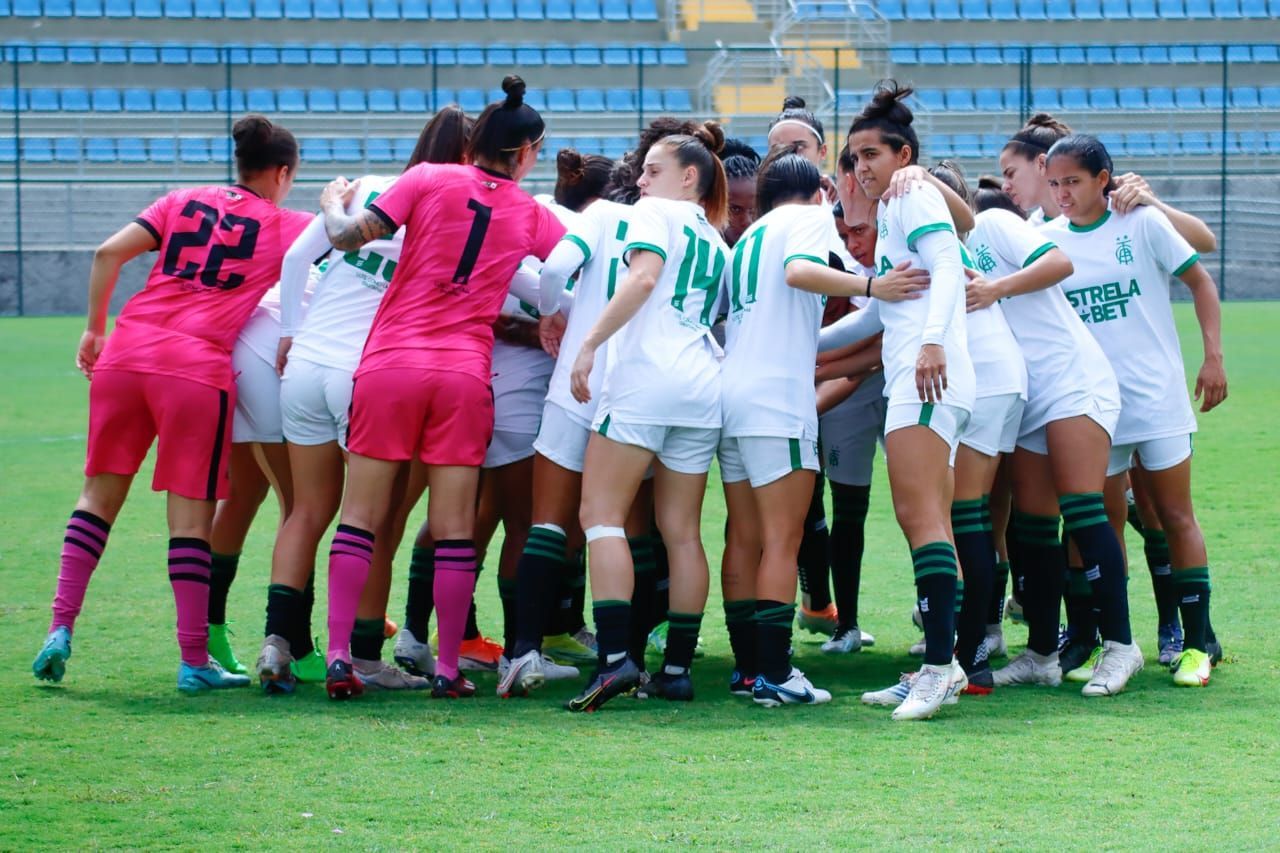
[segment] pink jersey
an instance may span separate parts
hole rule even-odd
[[[510,178],[472,166],[421,164],[405,172],[393,185],[368,206],[392,227],[407,226],[399,265],[378,309],[356,375],[386,367],[417,368],[467,373],[488,384],[493,346],[492,324],[496,321],[511,282],[523,258],[532,255],[544,260],[566,231],[554,214],[531,198]]]
[[[179,376],[227,390],[234,384],[230,354],[239,332],[265,292],[278,281],[284,254],[314,215],[280,208],[245,188],[212,186],[175,191],[159,199],[134,220],[159,240],[159,255],[143,290],[128,299],[95,367]]]

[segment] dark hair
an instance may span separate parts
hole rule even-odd
[[[815,165],[796,152],[798,145],[773,145],[760,167],[757,178],[756,206],[759,215],[763,216],[775,207],[785,202],[795,200],[809,200],[820,187],[822,177]]]
[[[996,177],[987,175],[979,178],[977,189],[974,194],[972,203],[975,214],[991,209],[1002,209],[1014,213],[1025,220],[1026,214],[1014,201],[1012,197],[1004,191],[1002,181]]]
[[[963,168],[957,163],[949,159],[944,159],[928,169],[929,173],[952,190],[968,205],[972,206],[972,194],[966,179]]]
[[[837,159],[837,167],[839,172],[844,173],[853,173],[856,168],[856,161],[847,142],[842,147]]]
[[[671,149],[673,155],[682,168],[695,167],[699,176],[697,192],[708,222],[717,228],[722,228],[727,220],[727,180],[723,165],[718,156],[724,145],[723,132],[718,122],[708,120],[697,127],[693,134],[664,137],[659,143]]]
[[[805,100],[797,96],[788,96],[784,99],[781,111],[769,126],[769,131],[782,122],[791,121],[798,122],[808,127],[814,134],[820,146],[825,144],[824,126],[814,113],[807,109]]]
[[[720,154],[722,161],[727,161],[730,157],[740,156],[750,161],[757,166],[761,163],[761,156],[755,149],[744,140],[739,138],[726,138]]]
[[[1034,160],[1041,155],[1047,154],[1056,141],[1073,133],[1067,125],[1047,113],[1042,112],[1032,116],[1027,122],[1006,144],[1003,148],[1028,160]]]
[[[726,172],[726,176],[729,180],[740,179],[755,179],[761,161],[760,156],[751,146],[741,139],[729,138],[725,142],[720,154]]]
[[[545,125],[538,112],[524,103],[525,83],[519,76],[509,75],[502,80],[502,89],[507,98],[488,105],[477,120],[468,145],[468,155],[471,160],[481,159],[513,168],[516,155],[525,145],[537,144],[544,137]]]
[[[613,161],[600,155],[583,155],[571,147],[559,151],[557,155],[557,180],[554,192],[554,198],[558,204],[575,211],[581,211],[591,200],[601,197],[614,165]]]
[[[232,130],[232,136],[235,143],[234,155],[238,173],[241,179],[247,179],[262,171],[283,166],[295,172],[299,161],[299,148],[295,137],[289,130],[274,124],[261,114],[247,114],[235,123]]]
[[[920,144],[912,126],[913,113],[904,102],[914,91],[910,86],[903,87],[893,80],[886,80],[878,84],[870,101],[853,121],[848,135],[864,130],[875,129],[880,131],[881,139],[896,153],[909,144],[911,151],[910,164],[918,163]]]
[[[649,150],[653,144],[666,137],[676,135],[691,135],[699,128],[695,122],[679,119],[669,116],[661,116],[652,121],[639,137],[636,148],[624,155],[615,166],[605,190],[605,198],[622,204],[633,204],[639,199],[639,191],[635,184],[643,169],[643,164]]]
[[[421,163],[459,164],[465,162],[467,145],[476,121],[468,117],[458,105],[448,105],[435,114],[423,128],[405,169]]]
[[[1101,141],[1097,137],[1086,134],[1073,134],[1056,141],[1046,155],[1046,163],[1063,156],[1071,157],[1078,164],[1096,178],[1104,169],[1108,172],[1109,180],[1103,192],[1107,196],[1115,187],[1115,172],[1112,158]]]

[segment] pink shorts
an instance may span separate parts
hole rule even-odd
[[[180,377],[113,369],[96,369],[90,384],[89,428],[85,472],[87,476],[102,474],[134,475],[138,471],[153,441],[159,440],[152,488],[196,500],[211,500],[229,497],[228,461],[231,441],[231,414],[234,407],[234,390],[224,390]]]
[[[494,407],[492,391],[488,385],[475,377],[463,373],[387,367],[362,374],[354,381],[349,421],[348,448],[353,453],[372,458],[405,462],[415,457],[427,465],[478,466],[484,461],[494,426]]]

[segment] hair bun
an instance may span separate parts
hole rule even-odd
[[[256,144],[264,144],[270,141],[273,129],[273,125],[271,121],[261,114],[251,113],[239,119],[234,125],[232,131],[232,136],[238,148],[242,146]]]
[[[503,108],[511,110],[517,109],[524,104],[524,95],[528,86],[519,75],[509,75],[503,79],[501,87],[506,96]]]
[[[560,149],[557,155],[557,171],[559,178],[567,184],[574,185],[582,181],[586,173],[586,163],[581,153],[572,148]]]
[[[1002,181],[994,176],[988,175],[979,176],[978,183],[978,189],[982,189],[1003,190],[1003,185]]]
[[[782,110],[797,109],[806,109],[806,101],[801,97],[793,95],[789,95],[784,98],[782,106]]]
[[[714,154],[718,154],[724,149],[725,137],[721,125],[715,121],[705,121],[693,131],[693,135],[698,139]]]

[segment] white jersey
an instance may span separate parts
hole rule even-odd
[[[716,315],[728,251],[718,230],[709,224],[701,207],[692,202],[643,197],[632,209],[623,262],[636,250],[652,251],[665,259],[662,272],[643,306],[611,340],[597,421],[608,415],[621,423],[714,429],[721,427],[721,398],[719,350],[709,332]]]
[[[581,259],[576,283],[571,284],[574,299],[546,400],[556,404],[584,425],[590,425],[594,417],[608,365],[608,346],[598,348],[590,379],[591,401],[579,404],[570,393],[570,379],[573,363],[584,339],[604,309],[624,275],[623,251],[628,235],[632,207],[600,199],[585,209],[562,240],[566,249],[578,251],[573,257]]]
[[[751,225],[734,246],[728,281],[729,300],[724,361],[721,368],[724,437],[766,436],[814,441],[818,438],[814,369],[825,300],[821,295],[793,288],[785,282],[785,267],[794,260],[803,259],[826,266],[832,215],[820,205],[787,204],[774,209]]]
[[[982,310],[966,313],[966,332],[970,357],[973,363],[976,385],[976,399],[1013,394],[1024,400],[1027,398],[1027,370],[1020,347],[1009,326],[998,302]],[[991,266],[991,258],[975,258],[962,243],[961,254],[965,265],[992,278],[1007,274]]]
[[[392,235],[372,241],[356,251],[348,252],[332,248],[322,263],[323,272],[311,304],[300,327],[295,334],[289,357],[300,357],[321,365],[354,372],[379,305],[399,261],[405,228],[401,228]],[[355,215],[395,182],[395,177],[366,176],[361,179],[357,194],[347,206],[347,215]]]
[[[542,403],[555,362],[544,350],[495,339],[491,368],[491,383],[495,406],[495,430],[531,434],[536,433],[541,413]],[[534,324],[538,322],[537,308],[513,295],[508,295],[500,313],[519,322]]]
[[[1125,215],[1108,209],[1094,225],[1078,227],[1063,219],[1042,229],[1069,255],[1076,270],[1062,285],[1068,299],[1110,361],[1120,387],[1122,407],[1113,442],[1117,445],[1188,434],[1197,429],[1187,389],[1181,350],[1171,308],[1170,278],[1183,273],[1199,260],[1197,252],[1178,234],[1161,210],[1142,205]]]
[[[265,293],[238,335],[237,344],[243,346],[270,365],[275,365],[281,332],[281,285],[277,283]],[[304,308],[310,303],[319,274],[315,267],[311,267],[307,282],[302,295],[302,304]]]
[[[897,302],[871,301],[865,310],[877,312],[884,329],[882,352],[886,384],[885,393],[890,405],[920,403],[915,374],[917,358],[923,344],[941,344],[945,351],[948,386],[939,402],[971,412],[975,396],[975,377],[967,346],[963,281],[941,281],[935,273],[930,287],[922,298]],[[956,270],[963,279],[959,248],[950,214],[941,193],[931,185],[915,187],[911,193],[887,202],[880,200],[878,209],[876,254],[879,275],[885,275],[898,264],[908,260],[914,269],[927,269],[928,265],[916,249],[916,241],[935,232],[946,233],[954,244]]]

